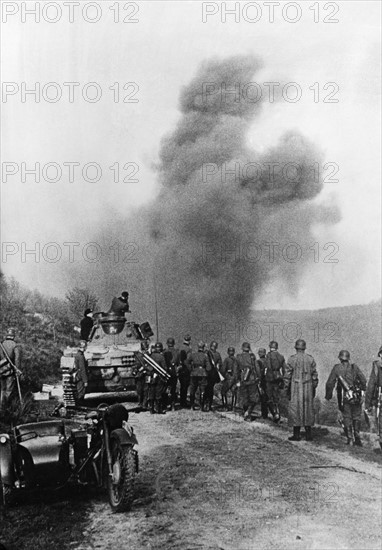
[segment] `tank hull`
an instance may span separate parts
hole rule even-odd
[[[84,354],[86,374],[76,367],[76,356],[79,348],[66,348],[61,359],[61,367],[64,395],[64,402],[66,406],[75,406],[88,394],[112,392],[136,392],[136,386],[135,378],[138,368],[136,353],[141,350],[141,343],[144,338],[136,338],[141,335],[138,324],[132,323],[123,323],[123,318],[112,318],[112,315],[104,315],[92,334],[92,339],[89,343]]]

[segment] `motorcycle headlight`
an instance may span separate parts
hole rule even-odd
[[[7,441],[7,437],[5,436],[1,436],[0,438],[0,442],[1,444],[5,444]]]

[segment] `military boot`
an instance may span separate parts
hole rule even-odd
[[[222,394],[222,408],[223,410],[227,410],[228,406],[227,405],[227,400],[226,396],[223,396]]]
[[[200,407],[201,411],[204,412],[205,410],[205,398],[204,393],[202,396],[201,394]]]
[[[347,439],[347,445],[353,444],[352,443],[352,433],[350,428],[350,431],[347,427],[343,426],[343,430]]]
[[[233,394],[232,397],[231,406],[231,410],[234,411],[236,407],[237,398],[236,394]]]
[[[301,427],[300,426],[296,426],[294,427],[293,428],[293,436],[289,437],[288,440],[293,441],[300,441],[301,439],[300,431]]]
[[[166,411],[163,406],[161,402],[159,402],[158,405],[157,413],[160,414],[166,414]]]
[[[150,413],[151,414],[155,414],[154,402],[155,401],[152,400],[148,401],[148,406]]]
[[[360,438],[360,422],[361,421],[357,420],[353,422],[354,440],[354,445],[362,447],[362,442]]]
[[[310,426],[305,426],[305,437],[306,441],[312,441],[313,439],[312,434],[312,430]]]

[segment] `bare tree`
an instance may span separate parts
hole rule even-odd
[[[65,297],[68,302],[70,311],[78,317],[81,317],[87,308],[96,309],[98,302],[98,298],[90,290],[86,288],[81,288],[75,287],[67,292]]]

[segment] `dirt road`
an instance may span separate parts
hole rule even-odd
[[[131,414],[131,422],[138,436],[141,468],[136,487],[136,498],[132,511],[127,514],[112,514],[105,498],[90,491],[79,495],[64,495],[48,503],[40,501],[27,502],[10,512],[3,522],[3,539],[8,548],[20,550],[34,548],[91,550],[95,549],[110,550],[178,550],[218,549],[231,550],[270,549],[380,549],[381,542],[381,455],[368,448],[348,448],[339,436],[317,429],[314,442],[289,442],[287,430],[265,421],[245,423],[231,413],[224,414],[182,410],[163,415]]]

